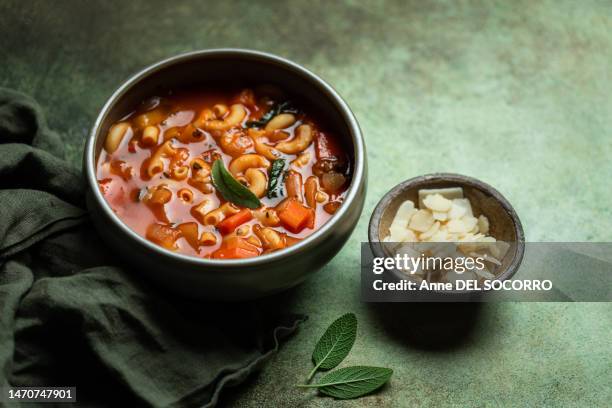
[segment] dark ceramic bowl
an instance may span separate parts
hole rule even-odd
[[[193,52],[170,58],[147,67],[130,78],[111,96],[102,109],[89,136],[84,155],[84,171],[87,183],[87,203],[95,225],[105,241],[144,275],[169,288],[191,297],[232,301],[257,298],[287,289],[301,282],[331,260],[346,242],[357,223],[363,208],[366,188],[366,157],[363,139],[357,121],[347,105],[332,87],[310,71],[290,61],[267,53],[235,49],[220,49]],[[299,243],[284,250],[249,259],[229,260],[202,259],[168,251],[150,242],[134,232],[121,221],[107,204],[98,187],[95,174],[97,159],[110,126],[128,113],[143,100],[162,91],[202,83],[202,77],[209,81],[238,81],[274,84],[301,98],[319,111],[323,119],[340,137],[353,158],[353,176],[344,203],[333,217],[317,231]]]
[[[499,240],[508,242],[511,246],[503,260],[500,269],[497,273],[497,279],[503,281],[511,278],[517,271],[522,261],[525,249],[523,228],[518,216],[513,208],[500,192],[488,184],[470,177],[451,173],[436,173],[408,179],[391,189],[378,203],[370,219],[368,237],[371,249],[375,257],[381,257],[388,256],[380,243],[389,232],[389,228],[397,210],[402,202],[409,199],[418,204],[418,190],[423,189],[432,189],[452,187],[463,187],[464,197],[470,199],[474,216],[485,215],[490,221],[489,235]],[[443,295],[451,294],[470,295],[472,291],[461,291],[451,292],[439,292]],[[406,275],[398,271],[394,271],[397,277],[401,279],[406,279]]]

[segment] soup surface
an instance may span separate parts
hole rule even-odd
[[[145,100],[129,114],[110,128],[97,164],[97,179],[103,195],[115,213],[132,229],[149,240],[167,249],[194,256],[219,259],[247,258],[282,249],[294,244],[321,227],[341,207],[351,176],[350,156],[333,134],[329,133],[304,105],[288,98],[283,91],[272,86],[181,91]]]

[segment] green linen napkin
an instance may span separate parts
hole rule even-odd
[[[77,406],[215,406],[222,388],[239,384],[278,349],[279,341],[294,331],[304,317],[292,314],[279,314],[278,298],[244,304],[219,304],[188,301],[159,290],[122,265],[116,264],[94,230],[84,206],[83,185],[80,170],[62,160],[62,144],[58,134],[48,128],[38,105],[23,94],[0,88],[0,388],[7,386],[77,386]]]

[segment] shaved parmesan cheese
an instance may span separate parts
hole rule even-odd
[[[467,214],[467,209],[463,206],[453,201],[450,211],[448,213],[448,217],[451,219],[458,219],[462,217]]]
[[[487,217],[481,214],[478,218],[478,225],[479,231],[483,234],[488,234],[489,230],[489,221]]]
[[[445,198],[439,194],[431,194],[424,197],[423,202],[425,206],[433,211],[440,212],[446,212],[451,209],[452,201]]]
[[[463,189],[460,187],[453,187],[451,188],[429,189],[423,189],[419,190],[418,194],[419,202],[419,208],[424,208],[423,200],[427,195],[438,194],[445,198],[450,200],[458,198],[462,198],[464,197],[463,193]]]
[[[416,210],[414,204],[411,200],[406,200],[401,204],[396,213],[395,217],[397,218],[397,217],[408,220],[411,216]]]
[[[413,215],[417,211],[414,207],[413,201],[408,200],[403,202],[398,209],[390,227],[389,232],[394,242],[402,242],[406,239],[405,236],[409,233],[405,232],[408,231],[408,224]]]
[[[434,224],[434,220],[431,212],[427,210],[418,210],[412,217],[409,224],[409,228],[415,231],[422,232],[426,232]]]
[[[469,230],[465,224],[462,220],[463,219],[451,219],[446,225],[448,228],[448,232],[465,233],[469,231]]]
[[[438,232],[440,226],[440,222],[436,221],[430,228],[430,229],[423,233],[419,235],[419,239],[422,240],[427,240],[433,236],[436,232]]]
[[[433,211],[432,214],[434,219],[440,221],[446,221],[448,218],[448,214],[447,212],[443,212]]]
[[[420,267],[417,272],[418,278],[429,281],[454,282],[458,280],[471,279],[481,280],[495,279],[496,273],[510,247],[508,243],[499,241],[488,235],[490,228],[489,219],[484,215],[474,216],[470,200],[464,197],[462,188],[423,189],[418,192],[419,208],[415,208],[414,202],[405,200],[399,207],[389,229],[389,234],[382,241],[394,243],[395,253],[405,253],[414,258],[421,256],[456,259],[463,258],[482,258],[488,265],[481,269],[477,267],[466,267],[464,274],[442,269],[438,266]]]

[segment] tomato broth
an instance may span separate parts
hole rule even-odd
[[[287,97],[283,91],[272,86],[221,89],[206,87],[196,90],[178,91],[149,98],[110,128],[97,164],[97,180],[107,202],[120,219],[138,234],[169,250],[199,257],[221,259],[247,258],[283,249],[310,235],[328,221],[342,204],[351,178],[351,159],[340,140],[299,101]]]

